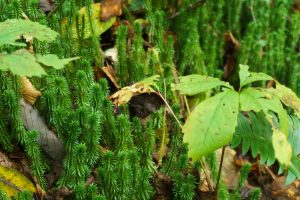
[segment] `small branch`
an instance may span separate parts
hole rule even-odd
[[[218,199],[218,191],[221,175],[222,167],[224,158],[225,150],[226,146],[225,145],[222,149],[221,159],[220,162],[218,175],[217,179],[216,190],[216,199]]]
[[[250,9],[253,20],[256,21],[256,18],[254,13],[253,4],[253,0],[251,0],[250,3]]]
[[[156,92],[156,94],[160,96],[160,98],[164,101],[165,105],[166,105],[173,116],[180,127],[182,130],[182,125],[178,119],[170,106],[166,100],[161,94],[160,92]]]
[[[12,183],[0,177],[0,182],[2,182],[7,185],[11,187],[20,192],[22,192],[22,189],[18,187]]]
[[[192,4],[188,5],[187,8],[184,9],[175,13],[166,19],[172,19],[180,15],[180,14],[189,10],[192,10],[196,8],[206,2],[204,1],[206,0],[197,0]]]
[[[165,148],[166,144],[165,143],[167,139],[166,138],[166,134],[167,130],[166,129],[166,108],[164,108],[164,114],[163,123],[163,127],[161,143],[158,153],[159,154],[158,157],[158,166],[160,166],[162,161],[163,155],[164,157],[166,146]],[[164,86],[164,98],[167,99],[166,88],[166,84],[165,79],[163,80]]]
[[[212,180],[211,180],[208,172],[208,168],[207,166],[204,158],[201,158],[200,161],[201,166],[203,170],[207,183],[209,190],[212,191],[214,190]]]

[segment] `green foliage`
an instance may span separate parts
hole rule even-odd
[[[241,65],[239,74],[240,78],[240,85],[238,93],[231,88],[226,87],[223,91],[216,95],[208,98],[196,106],[196,107],[189,116],[183,127],[184,139],[189,145],[189,156],[195,161],[202,157],[227,144],[231,141],[237,125],[238,114],[242,111],[249,112],[250,120],[255,121],[255,115],[250,113],[250,111],[259,112],[263,111],[266,121],[272,128],[272,133],[264,132],[254,132],[260,138],[265,138],[265,140],[271,142],[275,157],[280,163],[286,167],[290,165],[292,154],[292,150],[287,138],[288,136],[288,119],[287,114],[281,102],[290,102],[285,104],[295,110],[297,114],[296,102],[299,101],[295,94],[284,92],[284,95],[280,94],[281,98],[274,93],[272,89],[266,90],[259,88],[245,88],[246,85],[255,81],[270,80],[272,78],[262,73],[249,73],[247,66]],[[244,138],[243,149],[244,154],[248,150],[251,143],[252,153],[255,157],[259,151],[263,152],[263,161],[270,159],[270,163],[274,163],[274,157],[272,151],[261,146],[260,143],[254,138],[250,140]],[[242,141],[241,137],[252,135],[252,130],[249,124],[244,125],[246,120],[242,115],[239,119],[240,127],[237,129],[238,133],[244,132],[234,140],[235,146]],[[177,84],[174,88],[184,93],[183,89],[191,88],[195,91],[203,92],[203,85],[194,85],[191,81]],[[279,124],[277,127],[272,119],[274,114],[278,115]],[[259,124],[257,122],[252,125],[252,128],[258,128]],[[198,75],[199,82],[204,78]],[[224,85],[221,81],[216,85]],[[282,98],[287,94],[289,98]],[[264,123],[260,127],[266,127]],[[208,88],[205,85],[204,89]]]
[[[240,170],[240,175],[239,179],[238,186],[235,190],[232,196],[233,196],[232,199],[241,199],[241,194],[240,194],[241,192],[240,191],[243,186],[245,183],[248,177],[248,175],[251,169],[251,164],[249,163],[245,163]]]
[[[189,116],[183,128],[184,138],[183,136],[183,141],[189,143],[189,155],[194,161],[198,160],[201,156],[207,155],[217,149],[227,144],[231,141],[237,122],[237,114],[239,111],[239,96],[237,92],[229,90],[221,93],[198,104],[191,114]]]
[[[255,113],[247,112],[248,118],[240,113],[238,117],[238,124],[236,128],[234,136],[231,142],[232,147],[235,148],[242,143],[242,152],[244,156],[250,149],[252,157],[256,157],[259,153],[261,163],[267,163],[269,166],[275,162],[275,157],[274,150],[272,144],[272,130],[271,126],[265,118],[265,115],[261,112]]]
[[[289,167],[288,176],[287,174],[286,184],[289,184],[297,178],[298,179],[300,179],[300,161],[299,157],[300,151],[300,144],[299,146],[300,140],[300,119],[294,116],[290,116],[289,120],[290,126],[289,138],[288,139],[291,145],[293,154],[292,153],[291,166]]]
[[[28,50],[22,49],[21,49],[9,54],[5,53],[1,53],[0,58],[0,69],[4,71],[10,70],[12,73],[17,75],[24,76],[30,76],[28,77],[35,76],[39,76],[46,75],[45,71],[37,61],[33,54],[31,54]]]
[[[19,45],[23,46],[26,44],[15,41],[22,39],[22,36],[24,39],[32,37],[37,39],[41,41],[45,41],[50,42],[54,40],[58,35],[58,33],[52,30],[46,26],[42,25],[37,22],[33,22],[29,20],[14,19],[10,19],[0,23],[0,46],[7,45]]]
[[[41,65],[42,64],[46,66],[52,66],[56,69],[60,69],[62,68],[71,61],[78,59],[79,57],[72,58],[66,59],[60,59],[55,55],[50,54],[46,55],[36,55],[32,54],[29,50],[24,49],[20,49],[11,53],[4,52],[0,53],[0,70],[6,71],[8,70],[17,75],[24,76],[39,76],[46,75],[45,71]],[[20,46],[24,47],[26,44],[19,42],[15,42],[18,40],[31,40],[34,38],[41,41],[52,42],[58,35],[58,33],[45,26],[38,23],[28,20],[14,19],[10,19],[0,23],[0,47],[6,45]]]
[[[56,69],[60,69],[64,68],[64,65],[68,64],[70,62],[79,58],[80,57],[76,57],[64,59],[59,59],[57,55],[53,54],[49,54],[45,55],[36,55],[37,61],[42,64],[46,66],[50,66],[55,68]]]
[[[117,28],[112,25],[117,18],[113,17],[104,22],[100,20],[101,7],[90,0],[55,0],[56,9],[47,15],[40,10],[36,0],[0,0],[0,27],[7,27],[0,32],[0,120],[1,148],[7,151],[13,151],[15,146],[22,145],[30,161],[31,173],[36,176],[44,188],[43,175],[47,170],[39,142],[39,134],[34,131],[25,131],[21,117],[19,75],[39,77],[31,78],[32,84],[42,92],[42,97],[34,104],[44,117],[49,128],[54,131],[63,143],[65,148],[62,174],[56,183],[57,187],[66,186],[74,191],[70,199],[120,199],[147,200],[156,197],[156,174],[162,173],[172,178],[172,194],[174,199],[194,199],[201,180],[194,172],[203,170],[198,161],[190,163],[189,156],[195,160],[206,154],[205,160],[211,170],[213,181],[217,180],[218,166],[214,150],[230,143],[235,146],[242,144],[243,153],[250,151],[254,157],[260,155],[261,162],[271,164],[277,158],[283,168],[288,165],[287,184],[300,177],[298,119],[294,116],[288,117],[292,112],[299,117],[299,101],[296,95],[300,92],[298,48],[299,44],[299,15],[290,0],[277,2],[245,0],[227,0],[205,1],[190,0],[182,1],[169,0],[123,1],[122,10],[124,15],[117,20],[121,24]],[[179,78],[179,83],[171,86],[181,94],[189,96],[198,102],[207,98],[194,108],[195,103],[188,101],[192,112],[183,128],[184,136],[179,124],[174,123],[167,108],[164,116],[163,109],[142,120],[129,114],[127,106],[117,108],[107,97],[115,90],[106,79],[94,80],[94,66],[98,68],[107,64],[102,51],[113,46],[117,47],[118,57],[117,62],[108,62],[115,69],[117,82],[123,87],[148,77],[142,84],[154,86],[157,91],[164,91],[164,96],[169,103],[178,119],[183,121],[187,113],[184,104],[184,98],[179,97],[177,92],[170,90],[171,83],[178,82],[177,75],[195,74]],[[240,71],[240,85],[234,89],[230,84],[213,77],[221,77],[231,60],[227,60],[231,53],[235,55],[232,66],[237,69],[236,63],[242,63]],[[240,49],[236,48],[233,53],[228,51],[223,35],[229,30],[241,44]],[[158,152],[160,141],[158,128],[163,126],[165,138],[170,137],[170,151]],[[268,73],[292,89],[296,94],[276,81],[275,88],[264,89],[265,82],[274,79],[263,73]],[[219,185],[218,198],[226,200],[231,197],[225,184],[221,181]],[[91,185],[85,185],[87,179],[95,168],[98,173],[97,181]],[[250,199],[259,199],[260,190],[254,190],[250,195]],[[82,58],[63,69],[64,66],[78,57]],[[154,161],[157,154],[161,163],[157,165]],[[245,170],[242,177],[238,190],[246,176]],[[287,145],[284,150],[278,143]],[[251,68],[252,72],[248,72],[247,63]],[[30,46],[30,51],[22,48]],[[112,34],[116,32],[116,41]],[[56,37],[58,32],[63,37]],[[160,81],[155,75],[160,74]],[[20,20],[25,17],[31,20]],[[238,193],[235,198],[241,199]],[[291,148],[291,152],[285,151]]]
[[[198,75],[194,74],[196,75],[191,75],[180,77],[179,78],[180,83],[173,85],[173,90],[177,90],[179,91],[181,95],[185,95],[192,96],[205,91],[210,90],[219,86],[224,86],[233,89],[229,84],[216,78],[200,75]]]
[[[178,173],[177,173],[174,178],[174,190],[173,188],[174,199],[181,200],[190,200],[194,199],[195,194],[194,192],[195,186],[195,182],[194,177],[190,174],[188,174],[185,178],[182,174]]]

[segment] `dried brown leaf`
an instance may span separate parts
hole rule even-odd
[[[120,87],[117,81],[116,75],[114,69],[109,65],[106,67],[102,67],[101,69],[104,73],[114,85],[115,87],[119,89]]]
[[[122,14],[122,5],[121,0],[102,0],[101,5],[101,17],[100,15],[101,21],[105,21],[112,17],[119,16]]]
[[[160,75],[155,75],[141,81],[134,84],[130,86],[125,87],[115,93],[109,97],[109,98],[113,100],[115,105],[123,105],[129,102],[132,97],[141,94],[146,93],[150,94],[151,93],[156,93],[156,91],[151,87],[155,86],[153,87],[157,88],[157,86],[155,82],[158,80],[159,76]]]
[[[23,98],[32,105],[33,105],[39,96],[41,96],[41,92],[36,89],[32,84],[29,79],[25,77],[21,77],[22,89]]]

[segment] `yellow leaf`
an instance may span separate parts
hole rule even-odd
[[[278,96],[283,103],[287,106],[293,109],[295,113],[296,116],[300,118],[300,100],[294,92],[289,88],[277,82],[276,84],[276,88],[275,89],[273,88],[268,89],[269,92],[271,92],[271,94]]]
[[[280,163],[286,167],[290,165],[292,156],[292,149],[290,143],[289,143],[287,138],[284,133],[280,131],[280,130],[273,127],[273,131],[272,142],[275,153],[275,157],[278,159],[279,163]]]
[[[128,86],[123,88],[112,95],[110,97],[114,102],[115,105],[123,105],[129,102],[132,97],[143,93],[153,93],[157,92],[151,87],[155,87],[158,91],[158,87],[156,84],[157,79],[158,81],[159,75],[154,75],[134,84],[135,85]]]
[[[77,27],[80,29],[84,29],[83,32],[83,39],[89,38],[92,34],[91,24],[92,25],[94,29],[95,35],[97,36],[101,34],[110,28],[114,23],[116,19],[116,17],[112,17],[106,21],[101,23],[100,19],[101,9],[101,4],[99,3],[95,3],[91,5],[91,19],[89,19],[89,16],[86,7],[82,7],[78,12],[78,15],[72,19],[71,29],[72,31],[73,37],[74,39],[78,39],[78,34],[81,34],[81,32],[79,29],[79,33],[77,33]],[[62,35],[66,35],[66,27],[69,22],[65,17],[62,21],[63,31]]]
[[[4,166],[0,165],[0,189],[1,189],[10,197],[14,197],[16,198],[18,193],[24,190],[26,190],[32,193],[36,193],[36,189],[31,181],[30,181],[22,174],[16,170],[11,168],[8,168]]]

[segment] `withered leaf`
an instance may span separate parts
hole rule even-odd
[[[115,93],[109,97],[109,98],[113,100],[114,104],[118,106],[119,105],[123,105],[129,102],[131,99],[133,97],[140,94],[146,93],[150,94],[151,93],[156,93],[156,91],[151,87],[155,87],[157,90],[158,88],[156,84],[157,79],[158,81],[159,75],[154,75],[134,84],[130,86],[125,87]]]
[[[102,69],[102,70],[105,74],[112,82],[116,88],[120,88],[120,87],[117,82],[115,72],[113,68],[109,65],[110,66],[100,68]]]
[[[101,13],[100,17],[101,21],[105,21],[112,17],[119,16],[122,14],[122,5],[121,0],[102,0],[101,5]]]
[[[32,106],[40,95],[41,97],[41,92],[36,89],[32,84],[29,79],[25,77],[21,77],[22,91],[23,98],[29,103],[30,103]]]

